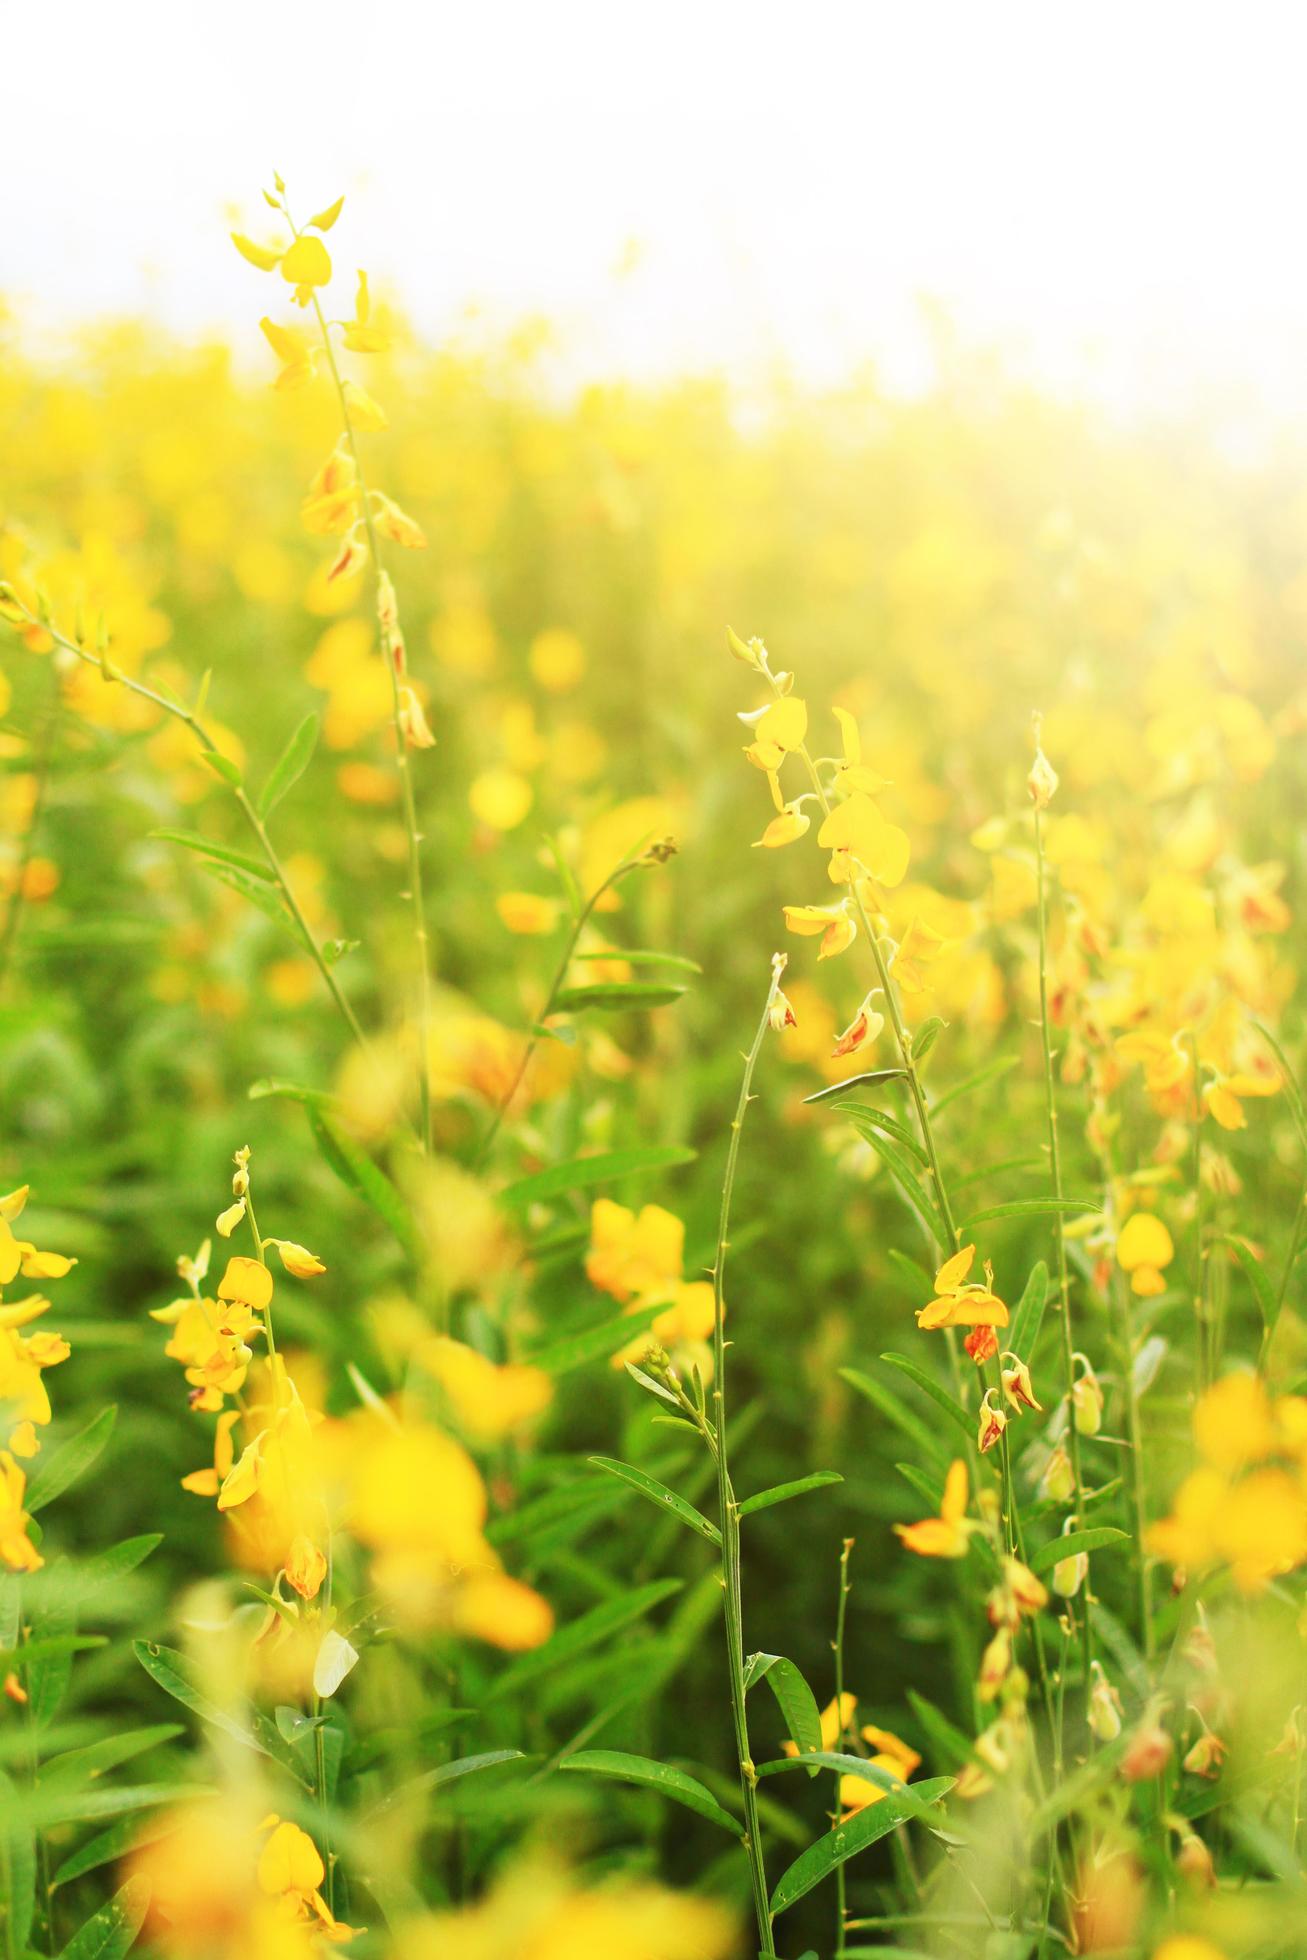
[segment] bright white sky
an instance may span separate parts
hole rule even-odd
[[[229,221],[267,236],[258,188],[279,167],[303,212],[349,193],[332,249],[396,294],[427,334],[448,330],[470,300],[499,318],[542,309],[563,322],[576,368],[643,372],[728,363],[744,372],[780,356],[807,378],[827,380],[872,355],[908,383],[921,373],[920,295],[944,300],[967,337],[993,338],[1041,376],[1133,406],[1250,384],[1279,411],[1307,416],[1305,16],[1292,4],[939,0],[658,1],[340,0],[0,0],[6,82],[0,134],[0,286],[47,321],[146,306],[182,329],[221,324],[251,346],[270,288],[225,243]],[[619,281],[612,271],[631,238],[645,248],[637,270]]]

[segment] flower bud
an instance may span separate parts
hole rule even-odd
[[[1038,1481],[1039,1496],[1063,1503],[1069,1500],[1074,1493],[1075,1485],[1074,1470],[1065,1447],[1059,1443],[1052,1451]]]
[[[1108,1680],[1100,1663],[1096,1660],[1091,1663],[1088,1720],[1091,1731],[1098,1740],[1105,1743],[1115,1740],[1122,1730],[1122,1706],[1119,1693]]]
[[[1212,1856],[1203,1840],[1191,1831],[1187,1831],[1182,1837],[1175,1854],[1175,1866],[1189,1884],[1196,1889],[1206,1889],[1215,1885],[1216,1880]]]
[[[1216,1735],[1209,1730],[1205,1730],[1187,1752],[1183,1760],[1183,1769],[1192,1774],[1213,1778],[1218,1774],[1222,1760],[1227,1752],[1227,1745]]]
[[[1001,1380],[1003,1392],[1010,1404],[1019,1411],[1023,1407],[1041,1412],[1042,1408],[1035,1397],[1028,1367],[1017,1355],[1005,1352],[1002,1359],[1010,1365],[1001,1371]]]
[[[987,1646],[982,1657],[977,1688],[978,1699],[986,1703],[995,1700],[1006,1677],[1011,1663],[1011,1633],[1007,1626],[1000,1626]]]
[[[1008,1418],[993,1400],[995,1392],[992,1388],[987,1390],[980,1408],[978,1430],[978,1449],[982,1455],[997,1443],[1006,1429]]]
[[[1133,1783],[1150,1779],[1160,1774],[1169,1760],[1172,1752],[1172,1740],[1154,1716],[1146,1719],[1133,1731],[1120,1765],[1121,1775],[1128,1782]]]

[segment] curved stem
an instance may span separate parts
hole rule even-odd
[[[748,1858],[762,1956],[775,1956],[775,1950],[756,1790],[757,1778],[749,1744],[744,1673],[739,1512],[729,1472],[725,1392],[725,1269],[729,1240],[730,1214],[744,1118],[751,1098],[752,1080],[777,993],[784,960],[777,955],[766,1002],[746,1060],[728,1147],[712,1276],[714,1304],[713,1349],[713,1402],[719,1522],[722,1540],[723,1605],[729,1684],[745,1824],[744,1845]]]
[[[354,1039],[364,1046],[368,1045],[364,1031],[315,940],[263,822],[242,785],[221,777],[231,790],[289,913],[336,1007]],[[42,627],[59,647],[96,671],[106,683],[117,684],[186,727],[204,753],[221,755],[214,737],[195,713],[142,682],[116,668],[108,669],[102,656],[71,640],[24,607],[29,623]]]

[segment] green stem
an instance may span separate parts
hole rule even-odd
[[[1289,1248],[1276,1297],[1275,1312],[1272,1324],[1264,1329],[1258,1357],[1258,1373],[1264,1375],[1268,1364],[1270,1344],[1286,1300],[1290,1283],[1301,1245],[1304,1229],[1307,1224],[1307,1181],[1305,1181],[1299,1199]]]
[[[1041,807],[1036,801],[1034,816],[1037,874],[1040,1025],[1052,1194],[1058,1205],[1054,1223],[1071,1460],[1074,1484],[1074,1516],[1078,1526],[1084,1521],[1084,1489],[1078,1421],[1074,1398],[1075,1368],[1068,1268],[1062,1206],[1063,1194],[1057,1101],[1055,1088],[1048,995],[1047,918],[1047,882]],[[1090,1578],[1086,1573],[1083,1630],[1084,1697],[1087,1711],[1093,1643],[1088,1600]]]
[[[553,1011],[558,996],[563,986],[581,935],[601,898],[640,862],[637,855],[622,860],[584,902],[576,915],[551,982],[545,1002],[541,1009],[510,1084],[498,1102],[486,1132],[476,1152],[474,1168],[481,1168],[488,1157],[507,1113],[524,1079],[542,1038],[541,1029]]]
[[[839,1727],[835,1748],[842,1751],[846,1738],[846,1727],[843,1710],[845,1672],[844,1657],[847,1602],[851,1588],[848,1565],[855,1540],[847,1537],[843,1542],[839,1563],[839,1585],[835,1636],[833,1644],[836,1708]],[[845,1865],[841,1863],[837,1868],[837,1920],[835,1960],[843,1960],[846,1948],[846,1924],[847,1910]],[[835,1781],[835,1807],[831,1817],[832,1828],[839,1824],[841,1776],[837,1771]]]
[[[722,1587],[728,1673],[741,1793],[745,1819],[744,1845],[748,1859],[762,1956],[775,1956],[775,1950],[756,1790],[757,1778],[748,1739],[742,1620],[739,1511],[729,1473],[725,1405],[725,1270],[729,1239],[730,1214],[744,1118],[751,1096],[751,1084],[777,993],[784,960],[777,955],[765,1006],[746,1060],[736,1112],[731,1125],[712,1278],[714,1299],[713,1356],[713,1400],[719,1522],[722,1539]]]
[[[52,688],[36,758],[34,799],[8,904],[0,937],[0,991],[6,979],[26,901],[25,889],[47,798],[52,757],[59,715],[60,698],[59,677],[55,663],[51,661]]]
[[[382,648],[391,688],[392,721],[408,848],[409,898],[412,906],[418,982],[420,1140],[428,1155],[432,1146],[431,1035],[431,992],[429,942],[421,853],[422,835],[418,823],[415,792],[403,724],[399,674],[387,650]],[[344,384],[320,300],[315,290],[312,302],[337,397],[344,433],[355,469],[368,545],[380,603],[380,582],[383,566],[370,498]],[[287,210],[286,215],[296,236],[300,236]]]

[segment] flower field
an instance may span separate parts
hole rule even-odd
[[[214,249],[248,290],[249,333],[237,345],[101,323],[58,352],[0,321],[0,1920],[3,1959],[305,1960],[339,1945],[364,1960],[842,1960],[882,1951],[942,1960],[1269,1960],[1307,1950],[1306,1042],[1299,976],[1307,766],[1307,457],[1290,442],[1235,462],[1198,427],[1129,427],[1035,390],[941,334],[929,390],[738,388],[715,376],[558,386],[547,324],[420,342],[342,199],[310,216],[278,177]]]

